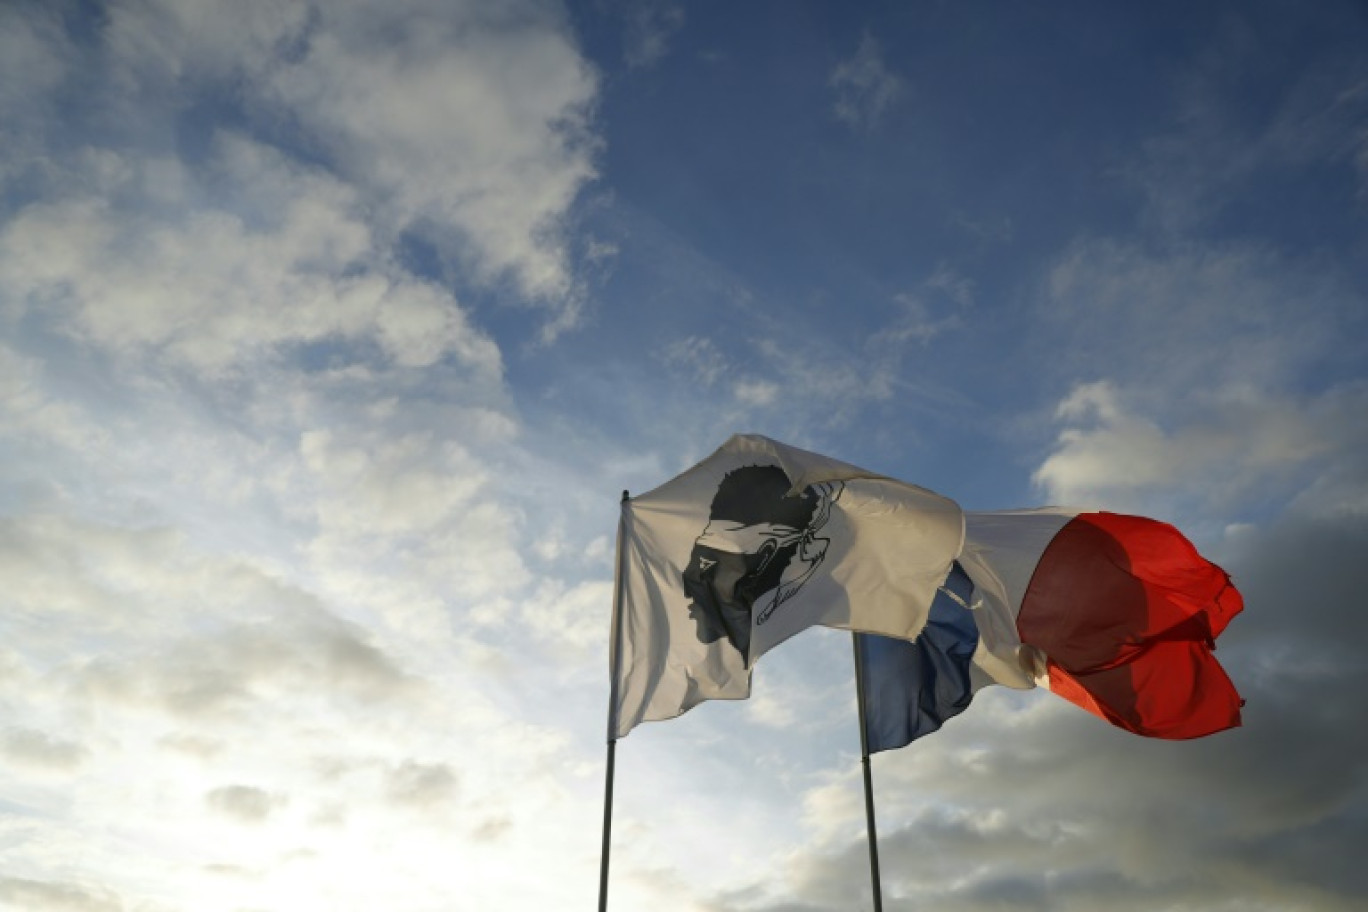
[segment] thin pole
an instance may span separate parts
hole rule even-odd
[[[629,492],[624,490],[621,497],[622,514],[620,519],[617,546],[617,562],[611,636],[610,683],[610,694],[608,714],[607,744],[599,896],[598,912],[606,912],[607,904],[615,759],[618,683],[620,666],[623,589],[623,562],[624,550],[623,541]]]
[[[879,867],[871,766],[866,725],[865,686],[863,660],[859,644],[858,635],[852,632],[852,641],[854,653],[863,778],[874,912],[882,912],[881,883]]]
[[[607,912],[607,898],[613,794],[616,740],[611,738],[607,741],[607,751],[604,808],[598,912]]]

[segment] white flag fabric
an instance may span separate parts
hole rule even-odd
[[[706,699],[745,699],[749,694],[751,669],[762,654],[809,626],[818,625],[912,639],[923,629],[938,587],[944,582],[964,541],[964,516],[956,502],[930,491],[756,435],[736,435],[704,461],[656,489],[623,502],[611,647],[612,687],[608,737],[621,738],[640,722],[674,718]]]

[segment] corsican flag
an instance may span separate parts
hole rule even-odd
[[[1046,509],[966,515],[966,542],[952,573],[934,602],[924,631],[913,641],[865,635],[858,638],[864,672],[867,743],[871,752],[896,748],[934,730],[967,707],[975,689],[999,681],[973,658],[977,655],[1017,655],[1024,671],[1037,683],[1124,729],[1147,736],[1180,739],[1204,736],[1240,724],[1240,696],[1212,653],[1215,639],[1244,605],[1224,570],[1204,559],[1184,536],[1168,524],[1136,516]]]
[[[701,463],[656,489],[623,502],[611,654],[613,689],[609,726],[609,738],[622,737],[640,722],[672,718],[705,700],[747,698],[753,664],[768,650],[809,626],[821,625],[905,638],[917,637],[963,543],[964,517],[956,502],[921,488],[758,436],[737,435]]]

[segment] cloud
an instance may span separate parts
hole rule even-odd
[[[121,912],[126,907],[117,895],[105,889],[76,883],[47,881],[10,877],[0,877],[0,899],[12,904],[15,909],[21,908],[33,912]]]
[[[664,359],[667,364],[677,368],[703,386],[712,386],[725,376],[731,370],[726,359],[714,342],[707,338],[696,336],[689,336],[671,343],[664,351]]]
[[[1145,197],[1144,218],[1150,229],[1184,236],[1207,230],[1223,233],[1228,216],[1292,175],[1308,170],[1356,169],[1360,199],[1368,189],[1368,171],[1364,167],[1364,124],[1368,117],[1368,69],[1360,56],[1330,51],[1298,63],[1272,91],[1253,102],[1249,92],[1267,65],[1268,44],[1250,24],[1256,16],[1230,16],[1222,21],[1210,46],[1197,62],[1175,75],[1173,128],[1147,138],[1118,172]],[[1318,199],[1310,195],[1304,200],[1285,198],[1282,212],[1271,224],[1255,225],[1240,217],[1244,233],[1279,229],[1278,218],[1289,223],[1324,212]],[[1315,243],[1329,243],[1335,232],[1319,231]]]
[[[1360,299],[1346,275],[1315,260],[1291,258],[1255,242],[1237,243],[1192,242],[1160,247],[1108,239],[1081,239],[1067,248],[1051,269],[1034,346],[1049,347],[1054,364],[1067,370],[1108,374],[1126,383],[1141,382],[1154,389],[1155,400],[1217,387],[1275,388],[1309,368],[1342,338],[1342,328],[1357,321]]]
[[[488,473],[455,441],[434,439],[432,435],[418,434],[391,439],[347,443],[326,430],[305,432],[299,441],[303,466],[321,482],[328,496],[318,501],[319,523],[330,531],[346,535],[409,536],[429,533],[456,511],[469,507],[469,502],[489,483]]]
[[[685,16],[684,9],[670,0],[646,0],[646,2],[632,2],[624,5],[622,12],[624,18],[623,33],[623,57],[629,69],[642,69],[652,67],[667,54],[670,39],[684,24]]]
[[[1335,510],[1362,510],[1366,482],[1351,454],[1364,446],[1361,415],[1367,393],[1351,365],[1360,353],[1342,341],[1362,320],[1362,296],[1343,270],[1271,251],[1257,243],[1190,242],[1158,245],[1091,239],[1073,243],[1053,266],[1027,350],[1050,353],[1033,368],[1068,387],[1053,411],[1060,432],[1032,478],[1049,499],[1135,509],[1155,497],[1211,507],[1228,516],[1284,504],[1293,496]]]
[[[607,621],[606,613],[613,603],[613,587],[610,580],[593,579],[567,587],[563,582],[547,580],[535,593],[521,601],[521,614],[526,631],[553,644],[557,653],[575,649],[583,655],[600,649]]]
[[[476,4],[452,4],[416,0],[392,11],[387,41],[376,42],[372,8],[360,5],[329,6],[302,59],[270,74],[269,95],[316,132],[344,171],[389,205],[403,223],[434,222],[438,239],[447,240],[441,229],[449,226],[470,255],[463,258],[486,282],[510,274],[525,294],[564,303],[572,283],[560,223],[582,185],[595,175],[588,117],[597,79],[575,49],[560,14],[550,4],[521,4],[497,15]]]
[[[450,800],[454,795],[458,782],[457,777],[447,765],[441,763],[425,764],[407,760],[388,774],[386,790],[388,800],[399,805],[422,808]]]
[[[218,159],[247,196],[254,181],[273,185],[274,205],[265,224],[249,215],[208,206],[170,217],[112,206],[106,197],[137,190],[154,164],[121,161],[129,176],[108,188],[105,194],[30,206],[15,217],[0,234],[0,278],[7,291],[3,299],[12,318],[29,311],[82,341],[134,358],[152,351],[202,373],[216,373],[291,353],[304,345],[372,342],[392,364],[422,368],[449,354],[480,371],[498,375],[500,355],[488,339],[471,327],[461,307],[440,287],[393,271],[375,252],[369,228],[358,217],[354,193],[325,174],[293,165],[273,151],[241,138],[225,139]]]
[[[595,176],[592,113],[598,80],[576,48],[563,12],[553,3],[527,2],[491,10],[479,4],[410,0],[383,8],[350,0],[320,7],[299,3],[247,2],[228,12],[214,3],[138,0],[109,9],[106,19],[74,40],[62,34],[61,19],[25,9],[8,15],[19,23],[27,91],[0,96],[0,112],[38,127],[51,146],[31,153],[44,159],[44,190],[88,184],[96,158],[113,152],[112,167],[127,166],[118,158],[161,158],[159,191],[214,175],[204,159],[221,127],[205,125],[231,121],[257,144],[345,185],[347,204],[367,214],[364,227],[327,209],[295,212],[287,227],[345,245],[367,241],[390,251],[419,236],[470,286],[511,289],[517,298],[547,308],[549,325],[573,326],[580,300],[567,232],[569,214],[581,188]],[[132,243],[144,230],[135,221],[123,238],[134,249],[184,247],[210,253],[223,240],[234,248],[260,234],[227,218],[192,221],[181,246],[175,233]],[[79,106],[64,130],[47,120],[71,91],[88,92],[95,107]],[[395,347],[418,358],[413,314],[396,327]],[[7,157],[5,174],[26,168],[22,147]],[[269,330],[277,315],[262,309],[257,316]],[[96,223],[89,230],[106,239],[109,225]],[[255,252],[270,253],[270,241],[263,238]],[[88,130],[72,143],[72,128]],[[252,270],[242,261],[224,267]]]
[[[28,909],[439,908],[457,894],[470,908],[558,908],[596,888],[613,500],[687,466],[739,424],[809,445],[887,434],[899,451],[936,444],[908,412],[955,399],[916,376],[965,376],[965,360],[939,362],[990,295],[950,265],[881,294],[882,324],[854,302],[779,301],[701,257],[670,256],[649,296],[650,336],[604,340],[616,353],[556,384],[573,351],[509,366],[504,333],[549,339],[577,324],[604,244],[576,236],[580,194],[597,178],[599,77],[577,48],[570,14],[555,3],[125,0],[100,11],[60,2],[0,4],[0,580],[0,752],[6,868],[0,903]],[[876,759],[888,907],[1001,908],[1352,908],[1367,886],[1345,847],[1363,842],[1356,556],[1365,479],[1359,356],[1336,343],[1363,304],[1336,256],[1278,252],[1249,239],[1199,244],[1169,235],[1157,242],[1082,237],[1049,266],[1042,305],[1014,345],[1035,359],[1012,383],[1050,385],[1036,478],[1047,490],[1124,502],[1229,503],[1209,536],[1250,600],[1220,652],[1250,702],[1246,729],[1195,745],[1140,744],[1047,694],[986,694],[934,739]],[[760,672],[753,700],[636,733],[620,753],[613,904],[626,908],[830,912],[868,889],[847,642],[799,637]],[[910,89],[869,34],[825,86],[843,124],[876,129]],[[1358,99],[1344,81],[1338,109],[1317,89],[1284,120],[1352,168]],[[636,8],[623,54],[642,79],[684,35],[675,4]],[[535,326],[489,309],[509,302],[530,306]],[[530,376],[547,389],[545,402],[521,395]],[[1300,525],[1267,522],[1288,501]]]
[[[1065,424],[1050,454],[1031,476],[1053,502],[1084,505],[1097,504],[1134,509],[1148,495],[1178,496],[1189,503],[1207,502],[1225,512],[1265,502],[1280,494],[1284,498],[1302,494],[1317,478],[1337,491],[1336,504],[1321,494],[1326,509],[1356,512],[1368,510],[1368,491],[1361,472],[1345,470],[1355,464],[1352,455],[1368,443],[1357,418],[1368,406],[1368,391],[1353,384],[1301,399],[1286,396],[1268,397],[1234,391],[1194,396],[1184,407],[1168,409],[1163,422],[1131,407],[1128,398],[1149,399],[1145,392],[1132,397],[1107,380],[1078,385],[1057,407],[1056,418]]]
[[[23,647],[23,666],[38,676],[46,693],[55,679],[66,680],[65,698],[50,692],[57,706],[70,697],[106,704],[154,707],[181,720],[249,717],[278,695],[291,693],[367,703],[403,697],[415,683],[360,630],[334,617],[316,598],[239,559],[222,560],[198,551],[181,535],[165,530],[129,530],[48,515],[5,520],[6,572],[15,585],[9,592],[7,629],[13,642]],[[7,752],[19,758],[46,756],[52,765],[74,766],[86,753],[79,747],[20,732],[9,740]],[[92,654],[74,645],[83,637],[95,637],[107,647],[108,655]]]
[[[642,388],[641,407],[651,413],[642,420],[657,421],[668,415],[668,425],[652,436],[657,440],[678,435],[696,447],[699,440],[722,441],[739,427],[755,429],[801,446],[814,424],[831,430],[851,424],[871,405],[887,401],[897,387],[912,394],[929,395],[925,388],[900,380],[899,367],[904,356],[903,333],[915,334],[916,329],[900,318],[895,326],[872,333],[856,348],[789,323],[777,321],[737,321],[734,330],[716,338],[690,335],[664,346],[659,358],[680,382],[664,387]],[[670,464],[666,470],[681,471],[688,463]]]
[[[974,303],[973,282],[941,265],[916,291],[900,293],[894,297],[902,312],[892,325],[875,333],[869,342],[871,349],[887,353],[895,353],[914,341],[923,347],[933,339],[947,332],[965,328],[965,314],[972,309]]]
[[[0,735],[0,756],[9,762],[30,767],[36,770],[68,771],[77,767],[86,759],[89,753],[82,745],[52,736],[42,732],[19,728],[10,728]]]
[[[573,872],[548,885],[521,884],[500,856],[559,858],[568,843],[583,774],[565,769],[565,718],[538,725],[511,714],[503,688],[467,618],[482,598],[509,598],[530,584],[518,547],[519,515],[505,498],[520,483],[491,469],[520,431],[506,404],[497,360],[466,364],[454,350],[427,365],[398,365],[379,345],[379,324],[361,328],[339,367],[318,363],[291,341],[253,341],[240,346],[212,383],[201,384],[180,351],[150,340],[108,346],[93,334],[46,332],[37,310],[0,351],[0,444],[6,452],[5,514],[0,525],[7,608],[0,616],[0,709],[12,730],[0,743],[6,776],[7,824],[29,833],[6,850],[13,900],[27,909],[119,897],[126,904],[158,900],[207,910],[310,905],[422,908],[459,885],[475,902],[550,904]],[[67,892],[47,859],[64,855],[90,859],[90,875],[108,891]],[[574,577],[556,584],[570,596],[563,610],[581,624],[585,604],[608,604],[601,587],[580,592]],[[564,657],[518,672],[527,687],[545,688]],[[424,800],[450,826],[414,828]],[[89,373],[61,371],[65,352],[80,352]],[[319,757],[334,758],[338,776],[320,774]],[[207,900],[203,871],[217,879]]]
[[[760,407],[769,406],[775,402],[780,392],[778,385],[772,382],[762,381],[742,381],[734,384],[734,394],[736,399],[747,406]]]
[[[435,858],[466,858],[469,845],[499,843],[498,852],[556,858],[551,843],[565,846],[576,817],[566,811],[581,775],[564,769],[565,733],[516,718],[484,695],[495,689],[454,631],[375,620],[364,630],[337,617],[349,607],[267,575],[252,559],[217,554],[181,531],[128,529],[47,516],[8,518],[6,575],[18,584],[7,593],[0,661],[6,685],[0,707],[12,728],[0,736],[7,806],[45,834],[42,840],[21,839],[6,851],[13,875],[37,883],[58,882],[45,860],[53,853],[83,852],[95,876],[128,902],[147,901],[149,883],[174,904],[195,904],[205,885],[194,873],[204,864],[241,873],[204,908],[227,909],[291,902],[297,890],[344,904],[369,901],[367,891],[393,889],[403,907],[418,907],[459,883],[480,899],[538,893],[536,885],[517,886],[496,862],[475,877],[466,865],[434,865]],[[36,909],[40,887],[10,884],[15,903]],[[413,812],[467,825],[415,830]],[[51,902],[81,899],[58,891]]]
[[[286,802],[281,796],[274,796],[259,788],[241,785],[232,785],[213,789],[205,795],[206,804],[214,811],[240,823],[253,824],[263,823],[269,816],[274,808]]]
[[[868,128],[875,125],[904,91],[904,81],[888,68],[883,59],[879,43],[869,32],[865,32],[854,55],[836,66],[830,76],[829,83],[835,94],[834,110],[836,117],[854,127]]]
[[[1222,637],[1217,655],[1246,700],[1243,727],[1191,742],[1164,742],[1125,733],[1043,691],[1021,693],[990,687],[940,732],[907,748],[875,755],[873,766],[885,908],[909,910],[926,906],[962,912],[1025,908],[1205,909],[1221,908],[1346,910],[1355,907],[1368,879],[1341,847],[1363,841],[1368,811],[1363,786],[1368,779],[1361,718],[1368,681],[1354,648],[1368,632],[1359,594],[1368,586],[1368,569],[1358,557],[1368,545],[1364,514],[1292,515],[1256,524],[1214,547],[1245,597],[1246,610]],[[857,759],[850,756],[803,792],[802,840],[776,878],[758,879],[714,897],[715,907],[726,912],[836,911],[869,892],[869,872]]]

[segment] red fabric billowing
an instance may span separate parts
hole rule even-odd
[[[1173,527],[1151,519],[1110,513],[1088,513],[1073,518],[1052,540],[1033,573],[1017,621],[1022,642],[1040,648],[1047,655],[1051,690],[1120,727],[1147,736],[1176,739],[1199,737],[1240,724],[1240,697],[1212,653],[1215,638],[1243,607],[1242,598],[1222,569],[1201,557],[1192,544]]]

